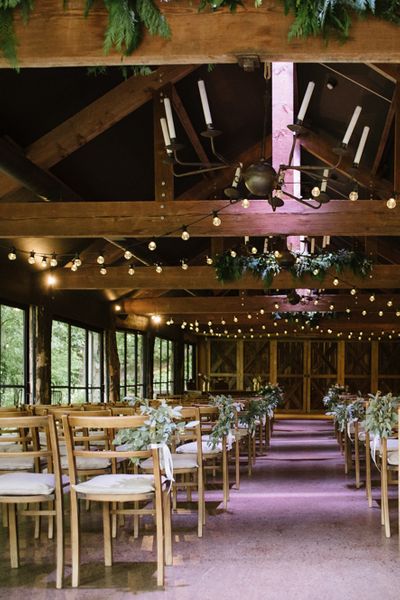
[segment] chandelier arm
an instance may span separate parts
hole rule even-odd
[[[306,206],[315,210],[318,210],[322,205],[322,203],[318,203],[318,205],[316,206],[312,204],[311,204],[305,200],[298,197],[286,191],[283,191],[284,195],[290,198],[295,200],[300,203]]]
[[[212,154],[219,160],[227,166],[231,166],[230,165],[226,159],[219,153],[217,152],[215,147],[214,138],[212,137],[210,137],[210,142]]]
[[[176,151],[174,151],[174,160],[176,164],[187,167],[200,167],[209,169],[213,169],[217,167],[222,167],[229,166],[231,165],[222,165],[219,163],[189,162],[183,161],[179,159]]]
[[[172,169],[173,175],[178,178],[182,178],[188,176],[200,174],[210,172],[216,171],[228,168],[231,166],[229,165],[219,165],[217,166],[213,166],[209,168],[198,169],[189,171],[182,173],[177,173],[173,166]],[[191,163],[179,163],[179,164],[188,166],[192,166]]]
[[[293,137],[291,148],[288,161],[288,166],[292,166],[292,163],[295,149],[298,137],[296,133]]]

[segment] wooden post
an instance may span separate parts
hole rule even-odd
[[[277,379],[277,340],[271,340],[270,343],[270,371],[269,378],[271,383],[275,384],[278,382]]]
[[[237,366],[236,373],[236,387],[239,391],[244,389],[244,340],[237,340],[236,351]]]
[[[120,401],[120,362],[117,348],[116,333],[115,327],[106,331],[106,362],[108,369],[108,397],[106,400],[110,402],[116,402]]]
[[[183,338],[174,341],[174,394],[184,394],[184,342]]]
[[[378,391],[379,383],[379,378],[378,380],[379,372],[379,341],[375,340],[371,342],[371,390],[374,395]]]
[[[153,331],[148,330],[144,337],[144,398],[153,398],[153,381],[154,359],[154,355],[155,335]]]
[[[338,363],[337,382],[338,384],[343,386],[345,381],[345,341],[341,339],[338,343]]]
[[[46,404],[51,404],[51,342],[52,316],[47,305],[41,305],[36,308],[35,331],[35,350],[36,356],[35,371],[35,403]]]

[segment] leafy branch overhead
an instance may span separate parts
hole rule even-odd
[[[286,13],[294,14],[294,21],[288,33],[288,39],[321,35],[327,38],[332,35],[344,40],[349,37],[353,17],[374,16],[400,25],[400,4],[398,0],[281,0]],[[124,55],[130,55],[139,45],[142,40],[144,29],[153,35],[169,38],[171,34],[168,22],[154,0],[102,0],[108,13],[108,22],[104,35],[104,52],[115,49]],[[17,51],[18,43],[14,26],[14,13],[19,10],[25,23],[26,23],[34,7],[34,0],[0,0],[0,50],[11,65],[17,66]],[[227,8],[233,13],[243,4],[242,0],[199,0],[199,12],[208,9],[215,12],[222,8]],[[94,0],[85,0],[83,15],[88,16],[94,5]],[[256,8],[262,6],[262,0],[253,0]],[[68,0],[58,0],[63,3],[64,8],[68,9]]]

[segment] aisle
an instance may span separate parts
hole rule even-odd
[[[31,565],[10,574],[3,542],[4,531],[0,537],[0,598],[22,598],[23,592],[21,582],[36,589],[29,591],[30,598],[101,600],[111,597],[115,600],[131,598],[181,600],[352,600],[357,598],[395,600],[399,595],[396,579],[400,565],[396,537],[386,541],[380,528],[378,506],[368,510],[364,490],[355,490],[350,477],[346,483],[343,473],[343,463],[332,435],[332,424],[325,421],[281,421],[276,424],[271,449],[268,455],[259,458],[252,479],[243,476],[240,492],[232,490],[228,513],[218,512],[219,491],[208,495],[208,519],[203,540],[195,536],[195,516],[174,518],[175,539],[174,554],[175,567],[167,569],[166,592],[147,587],[153,566],[151,553],[153,538],[149,535],[135,543],[127,532],[119,535],[115,558],[116,564],[109,570],[102,566],[102,547],[100,536],[95,533],[98,523],[88,526],[83,542],[83,560],[96,561],[95,573],[84,564],[82,572],[82,587],[77,591],[69,589],[62,591],[38,589],[54,583],[45,580]],[[46,552],[45,545],[33,544],[34,551],[23,555],[24,563],[43,559]],[[48,556],[52,563],[52,548]]]

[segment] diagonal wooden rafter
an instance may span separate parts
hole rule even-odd
[[[181,66],[166,66],[160,67],[149,76],[131,77],[108,92],[65,121],[33,143],[25,149],[26,155],[33,163],[47,169],[53,166],[96,137],[111,127],[144,104],[152,99],[154,92],[169,83],[175,83],[193,71],[196,67],[189,65]],[[0,188],[2,196],[18,189],[21,184],[3,174],[0,174]]]
[[[399,83],[396,83],[395,89],[393,95],[391,104],[388,111],[381,137],[380,141],[371,171],[372,175],[375,177],[378,171],[382,158],[384,151],[386,147],[395,115],[396,109],[397,98],[399,94]]]

